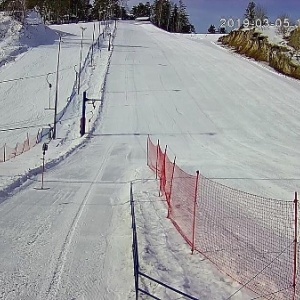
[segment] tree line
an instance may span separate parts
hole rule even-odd
[[[4,10],[12,12],[13,15],[18,16],[23,16],[24,19],[26,10],[36,8],[40,13],[44,20],[53,23],[61,23],[71,21],[89,21],[94,19],[101,20],[109,18],[126,18],[127,15],[125,7],[127,1],[121,0],[95,0],[92,5],[89,0],[13,0],[3,0],[0,5],[0,10]]]
[[[161,28],[170,32],[190,33],[195,32],[195,28],[189,21],[189,17],[186,10],[186,7],[182,0],[177,4],[169,0],[154,0],[153,5],[149,2],[141,3],[132,7],[130,14],[127,8],[127,0],[95,0],[92,5],[89,0],[3,0],[0,5],[0,10],[6,10],[12,12],[15,16],[19,16],[21,21],[24,18],[26,10],[35,8],[39,11],[45,22],[58,23],[63,23],[71,21],[81,21],[102,20],[109,18],[126,19],[141,17],[149,17],[153,24]]]
[[[137,5],[132,7],[131,13],[134,18],[141,17],[149,17],[152,23],[161,28],[167,31],[171,32],[186,33],[190,33],[195,32],[194,26],[190,23],[188,14],[183,0],[179,0],[178,4],[173,2],[169,0],[154,0],[152,6],[148,0],[145,4],[141,2]]]

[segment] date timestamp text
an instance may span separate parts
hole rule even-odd
[[[283,19],[277,18],[274,23],[273,21],[272,23],[269,19],[256,19],[251,21],[247,18],[243,19],[237,19],[231,18],[227,19],[223,18],[221,19],[220,20],[220,28],[224,27],[231,28],[240,28],[242,25],[244,28],[253,27],[265,27],[274,26],[280,28],[284,27],[288,28],[292,25],[288,18]],[[300,19],[298,19],[296,23],[296,26],[300,27]]]

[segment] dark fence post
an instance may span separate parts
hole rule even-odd
[[[3,159],[4,163],[6,160],[6,142],[4,145]]]
[[[298,249],[297,245],[298,239],[298,205],[297,192],[295,192],[294,203],[294,228],[295,226],[294,231],[294,261],[293,280],[293,300],[297,299],[296,298],[296,288],[297,270],[298,258],[297,255]]]
[[[87,98],[86,95],[86,91],[84,91],[83,94],[82,110],[82,114],[80,122],[80,134],[82,137],[85,133],[86,117],[85,119],[86,103]]]
[[[135,286],[136,300],[138,299],[139,285],[139,266],[138,249],[138,245],[136,228],[135,215],[134,203],[133,194],[133,184],[131,181],[130,186],[130,203],[131,207],[132,223],[133,240],[132,244],[133,258],[134,268]]]
[[[107,34],[109,35],[109,42],[108,47],[108,51],[111,51],[111,33]]]

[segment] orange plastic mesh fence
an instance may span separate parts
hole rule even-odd
[[[148,151],[147,156],[147,164],[152,171],[156,172],[157,166],[156,164],[157,160],[157,146],[153,144],[150,138],[148,136],[147,143],[147,147]]]
[[[174,169],[174,173],[172,185],[172,193],[170,201],[170,212],[169,216],[172,221],[187,242],[191,245],[192,243],[192,226],[194,202],[195,196],[196,180],[196,176],[188,174],[181,169],[176,165]]]
[[[174,168],[173,169],[174,164],[170,160],[167,155],[166,157],[165,155],[165,191],[165,195],[166,199],[168,202],[170,201],[172,184],[172,180],[174,176],[173,172]]]
[[[27,138],[24,142],[23,152],[27,152],[29,149],[30,151],[29,136],[28,139]]]
[[[0,162],[4,162],[16,157],[17,156],[23,153],[28,151],[32,148],[38,143],[38,139],[39,133],[36,135],[27,135],[27,136],[26,140],[22,143],[17,143],[15,147],[14,148],[8,147],[10,146],[5,145],[2,147],[0,147]]]
[[[268,297],[268,299],[292,299],[293,265],[294,211],[294,206],[293,202],[274,200],[253,195],[219,184],[200,175],[197,201],[198,203],[196,215],[196,230],[195,235],[196,239],[195,248],[225,272],[244,284],[256,275],[258,275],[246,286],[261,295],[266,295],[281,290],[281,292]]]
[[[29,145],[30,149],[34,147],[37,143],[37,135],[30,135],[29,138]]]
[[[6,146],[6,160],[9,160],[15,157],[16,155],[16,147],[12,148],[8,146]]]
[[[22,143],[17,143],[16,148],[16,156],[17,156],[23,153],[24,151],[24,142]]]
[[[284,201],[261,197],[233,189],[208,179],[200,175],[198,181],[196,175],[190,175],[169,160],[168,156],[162,152],[159,145],[155,146],[148,137],[148,155],[147,159],[149,167],[154,171],[158,169],[161,191],[165,194],[168,205],[169,216],[177,229],[189,245],[193,245],[193,223],[195,219],[195,229],[194,233],[195,241],[194,248],[205,256],[220,269],[261,296],[265,296],[267,299],[299,299],[299,284],[296,285],[296,297],[293,298],[294,261],[294,201]],[[197,185],[197,196],[195,193]]]

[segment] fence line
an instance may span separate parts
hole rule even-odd
[[[27,132],[27,136],[23,143],[16,143],[15,147],[11,147],[6,144],[0,148],[0,162],[4,162],[16,157],[28,151],[34,147],[35,147],[37,143],[39,143],[42,137],[42,131],[39,130],[37,134],[35,135],[29,135]]]
[[[134,266],[135,288],[136,300],[138,299],[140,294],[146,295],[154,299],[160,300],[161,299],[151,293],[152,292],[147,291],[140,286],[140,277],[145,278],[151,282],[153,282],[184,297],[188,299],[195,300],[199,300],[199,298],[196,298],[185,293],[166,284],[161,281],[156,279],[141,271],[140,268],[139,258],[138,243],[136,224],[135,211],[135,207],[133,193],[133,184],[131,181],[130,186],[130,201],[131,211],[132,243],[133,262]]]
[[[38,133],[35,135],[30,135],[27,133],[26,139],[21,143],[16,143],[15,147],[11,147],[5,144],[0,148],[0,163],[5,162],[18,156],[28,151],[34,147],[41,142],[43,138],[51,133],[52,128],[43,128],[38,130]],[[82,66],[80,74],[82,74],[84,69],[88,66],[89,62],[94,58],[90,57],[93,55],[93,49],[97,44],[100,49],[101,40],[104,40],[106,34],[108,29],[108,23],[103,30],[98,36],[96,40],[92,43],[89,49]],[[76,79],[73,85],[71,96],[68,98],[69,100],[62,110],[58,112],[56,117],[57,123],[62,121],[62,119],[66,111],[76,94],[76,90],[78,77],[76,75]],[[102,35],[104,37],[101,39]]]
[[[147,145],[147,164],[157,175],[160,183],[159,190],[165,196],[168,209],[168,216],[176,228],[190,246],[192,251],[198,251],[224,272],[240,283],[261,296],[269,294],[268,299],[280,300],[295,299],[300,299],[299,284],[297,280],[298,269],[297,226],[298,221],[297,212],[297,193],[293,201],[284,201],[253,195],[242,191],[236,190],[208,179],[198,172],[194,176],[185,172],[176,164],[176,157],[172,163],[167,155],[166,146],[164,154],[159,144],[154,145],[148,136]]]

